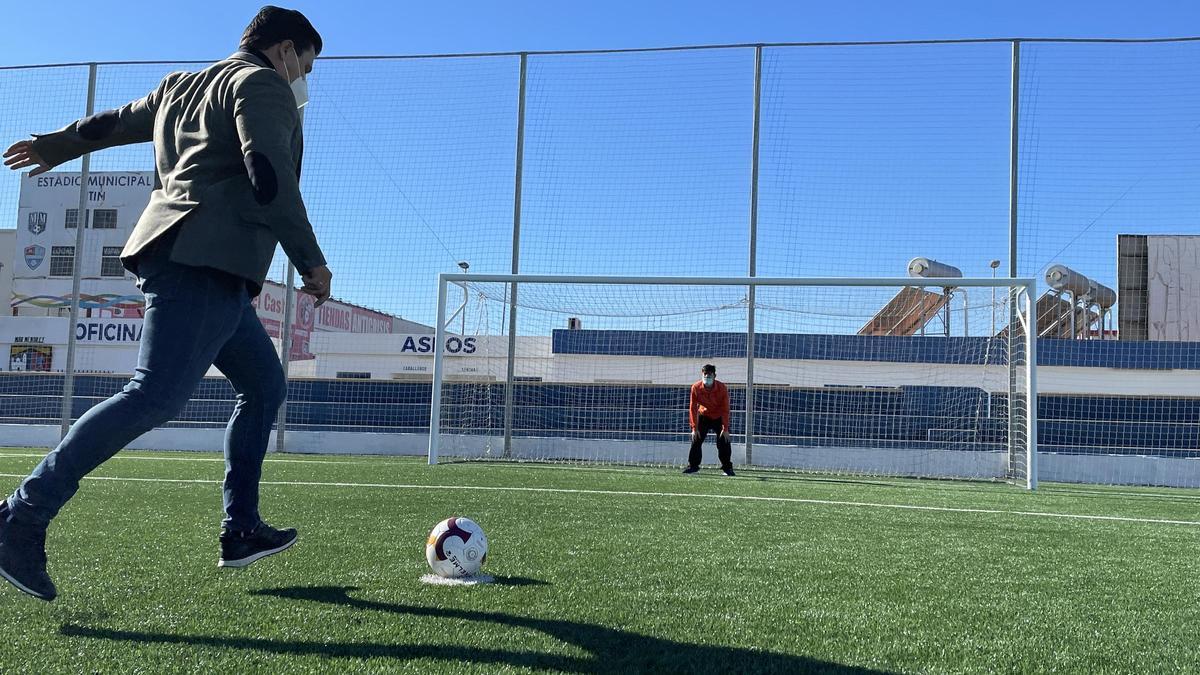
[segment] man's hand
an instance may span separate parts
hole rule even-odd
[[[30,171],[29,176],[35,176],[50,170],[52,167],[34,150],[32,141],[24,140],[13,144],[4,153],[4,165],[13,170],[18,170],[28,167],[36,167]]]
[[[691,441],[694,443],[698,441],[700,437],[699,433],[697,429],[693,428],[691,432]]]
[[[332,273],[327,266],[323,265],[312,269],[307,275],[301,275],[305,285],[299,291],[316,298],[315,307],[320,307],[330,297]]]
[[[720,433],[720,439],[725,442],[730,442],[730,437],[728,429],[723,429]]]

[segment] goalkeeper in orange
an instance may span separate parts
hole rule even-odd
[[[716,441],[718,452],[718,458],[725,476],[735,476],[731,460],[731,444],[729,431],[730,421],[730,410],[729,393],[726,385],[715,378],[716,368],[711,364],[705,364],[701,370],[701,379],[690,386],[689,419],[692,430],[688,465],[683,471],[684,475],[698,472],[702,456],[702,444],[710,431],[717,431]]]

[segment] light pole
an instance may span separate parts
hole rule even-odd
[[[465,282],[462,287],[464,297],[461,321],[461,329],[460,334],[465,336],[466,307],[468,300],[468,291]],[[459,261],[457,264],[465,274],[468,270],[470,265],[468,261]]]
[[[992,297],[991,306],[991,330],[990,337],[994,337],[996,333],[995,327],[996,323],[996,287],[993,285],[991,293]],[[992,270],[992,277],[995,281],[997,273],[997,270],[1001,263],[997,258],[988,263]]]

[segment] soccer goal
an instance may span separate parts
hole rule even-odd
[[[439,278],[428,461],[471,459],[683,466],[690,450],[689,396],[704,364],[712,364],[728,390],[731,413],[727,422],[736,466],[839,474],[1005,480],[1033,488],[1036,484],[1036,320],[1031,306],[1036,284],[1032,279],[912,278],[684,278],[444,274]],[[717,462],[713,435],[702,446],[705,465]]]

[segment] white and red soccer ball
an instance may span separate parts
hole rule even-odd
[[[425,549],[427,562],[436,575],[446,578],[456,578],[473,577],[477,575],[486,559],[488,544],[487,538],[481,527],[469,518],[461,517],[451,517],[437,524],[428,537]]]

